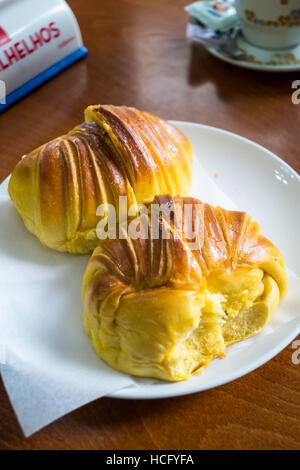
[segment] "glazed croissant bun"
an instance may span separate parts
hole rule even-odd
[[[184,204],[191,204],[193,220],[200,213],[202,222],[203,240],[196,250],[188,241],[175,218],[160,214],[159,235],[154,238],[152,234],[151,204],[146,215],[149,239],[131,238],[104,241],[95,250],[87,266],[83,281],[84,323],[85,330],[96,351],[105,361],[118,370],[139,376],[147,376],[173,381],[183,380],[200,371],[215,357],[224,357],[226,345],[242,340],[257,333],[268,323],[281,300],[287,292],[288,282],[282,255],[276,247],[262,235],[260,226],[246,213],[225,210],[190,198],[174,198],[168,195],[156,197],[156,202],[172,209],[175,215]],[[167,227],[170,234],[169,238],[164,235],[163,227]]]
[[[96,234],[96,226],[100,219],[96,215],[97,207],[101,204],[112,204],[117,207],[119,196],[127,196],[129,205],[150,202],[156,194],[165,193],[186,195],[191,187],[192,147],[187,138],[171,124],[157,116],[128,107],[104,106],[88,106],[85,112],[85,123],[73,129],[69,133],[42,146],[24,157],[14,169],[9,184],[9,193],[28,230],[37,236],[44,245],[59,251],[68,251],[72,253],[87,253],[93,250],[99,241]]]

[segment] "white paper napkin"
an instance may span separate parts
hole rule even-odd
[[[42,246],[38,240],[26,230],[7,194],[7,179],[0,187],[0,345],[2,345],[2,361],[1,370],[2,378],[17,417],[25,435],[28,436],[67,413],[91,401],[126,387],[138,387],[140,381],[112,369],[97,356],[83,331],[82,320],[81,281],[89,257],[58,253]],[[195,159],[193,190],[192,195],[210,203],[232,209],[237,208],[201,167],[199,161]],[[276,328],[276,324],[296,320],[292,313],[287,317],[285,310],[290,311],[291,306],[287,301],[276,315],[275,325],[267,328]],[[293,292],[300,292],[300,282],[297,277],[293,277]],[[293,303],[294,295],[289,296],[289,301]]]

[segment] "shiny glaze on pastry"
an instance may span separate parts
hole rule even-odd
[[[163,239],[161,229],[159,239],[131,239],[105,240],[95,250],[88,264],[83,281],[84,323],[85,330],[96,351],[105,361],[118,370],[139,376],[154,377],[171,381],[183,380],[203,370],[214,357],[225,357],[226,346],[256,334],[269,322],[280,301],[287,293],[288,281],[281,252],[262,234],[260,227],[247,213],[227,210],[209,205],[192,198],[185,198],[168,196],[158,196],[155,202],[169,204],[175,211],[185,203],[192,204],[194,218],[200,212],[203,216],[204,243],[196,249],[191,249],[183,233],[175,227],[173,218],[167,219],[162,214],[160,227],[169,226],[171,235],[170,239]],[[151,205],[147,217],[151,229]]]
[[[191,144],[181,132],[168,122],[155,115],[124,106],[97,105],[88,107],[85,112],[85,122],[64,135],[40,147],[24,157],[17,165],[12,174],[9,184],[9,193],[28,230],[37,236],[44,245],[59,251],[68,251],[72,253],[87,253],[92,251],[99,242],[96,232],[96,226],[99,219],[96,215],[97,206],[108,203],[118,207],[118,196],[127,196],[129,205],[139,203],[150,202],[156,194],[165,193],[186,195],[190,189],[193,152]]]

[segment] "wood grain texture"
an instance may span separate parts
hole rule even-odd
[[[68,130],[83,120],[83,108],[92,103],[126,104],[155,113],[168,119],[187,120],[220,127],[252,139],[276,153],[300,172],[299,143],[300,105],[292,105],[292,81],[300,78],[299,73],[281,74],[260,73],[236,68],[217,60],[200,47],[188,45],[185,38],[186,14],[182,8],[188,1],[160,0],[69,0],[80,24],[85,43],[89,50],[89,58],[74,65],[15,105],[0,116],[0,180],[4,179],[11,171],[21,155]],[[292,364],[293,349],[289,346],[275,358],[254,372],[231,383],[213,390],[185,397],[149,401],[126,401],[104,398],[75,411],[27,439],[23,437],[2,384],[0,391],[0,449],[285,449],[296,449],[300,447],[300,365]]]

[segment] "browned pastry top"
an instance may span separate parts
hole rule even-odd
[[[148,231],[149,239],[132,239],[128,236],[124,239],[103,241],[100,247],[95,250],[91,263],[104,265],[110,280],[114,278],[119,282],[132,286],[136,289],[144,289],[155,286],[164,285],[171,285],[180,288],[194,288],[198,290],[201,282],[205,283],[210,274],[219,271],[232,271],[239,267],[251,267],[260,268],[274,278],[278,285],[281,295],[285,295],[287,287],[283,274],[284,270],[284,263],[282,255],[272,242],[263,236],[260,226],[246,212],[231,211],[209,205],[191,197],[173,197],[169,195],[155,197],[154,203],[166,204],[172,207],[175,215],[186,204],[191,204],[193,221],[197,218],[203,226],[203,243],[198,244],[198,250],[188,244],[194,240],[187,240],[182,226],[174,226],[174,215],[169,220],[163,212],[161,216],[159,238],[153,239],[151,228],[151,205],[149,205]],[[162,226],[169,226],[171,237],[164,240]],[[103,276],[101,281],[106,283],[107,279]]]
[[[118,208],[119,196],[127,196],[129,205],[139,203],[150,202],[158,193],[187,194],[191,186],[192,148],[187,138],[178,130],[166,121],[154,115],[128,107],[104,106],[89,106],[85,112],[86,122],[75,128],[68,133],[40,147],[24,157],[18,164],[12,174],[9,185],[9,193],[27,228],[37,236],[43,244],[60,251],[69,251],[77,253],[87,253],[97,245],[96,227],[99,217],[95,214],[99,205],[111,204]]]

